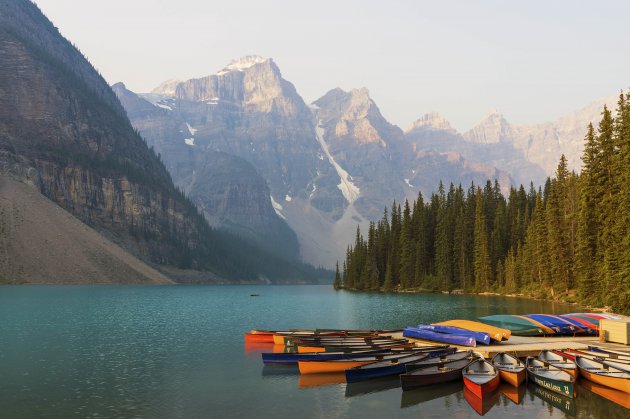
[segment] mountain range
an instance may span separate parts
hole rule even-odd
[[[287,247],[298,249],[285,226],[296,233],[302,260],[330,268],[342,255],[357,226],[379,218],[393,200],[415,199],[420,191],[427,197],[440,183],[485,184],[487,180],[497,179],[506,193],[511,185],[540,185],[553,173],[562,152],[568,157],[571,168],[578,170],[587,123],[598,119],[603,104],[614,105],[615,97],[604,98],[583,109],[552,122],[530,126],[511,125],[498,111],[490,112],[479,124],[467,132],[459,133],[442,116],[432,113],[422,116],[405,131],[385,119],[365,87],[348,91],[334,88],[310,104],[306,103],[291,82],[285,80],[273,59],[256,56],[247,56],[233,61],[216,73],[198,79],[165,81],[149,93],[133,93],[120,83],[113,86],[133,125],[162,158],[176,185],[182,188],[215,226],[261,238],[283,255]],[[230,203],[229,195],[208,190],[217,153],[232,158],[221,177],[225,190],[242,190],[241,200],[257,203],[246,208],[236,200]],[[255,188],[247,188],[253,184],[267,185]],[[252,170],[239,170],[248,164]]]
[[[32,2],[24,0],[0,0],[0,282],[168,282],[174,279],[199,282],[244,281],[313,282],[321,272],[296,260],[295,249],[284,252],[269,252],[241,236],[210,227],[204,215],[221,211],[209,204],[196,206],[173,182],[170,174],[160,159],[133,127],[113,90],[85,58],[54,26]],[[236,171],[233,157],[217,153],[204,162],[212,167],[199,166],[200,173],[218,181],[208,186],[204,179],[189,181],[197,192],[211,192],[224,197],[233,208],[244,206],[243,193],[249,198],[249,193],[228,188],[222,180],[222,168],[229,167],[227,178],[242,172],[249,180],[245,190],[265,190],[265,181],[251,177],[257,171],[246,162]],[[274,231],[287,243],[295,239],[295,234],[280,221]],[[265,208],[274,215],[267,198]]]

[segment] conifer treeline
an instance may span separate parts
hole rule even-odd
[[[358,290],[413,290],[449,291],[519,293],[540,297],[576,301],[597,306],[607,305],[619,312],[630,314],[630,94],[621,93],[615,118],[605,106],[597,131],[590,124],[585,141],[582,172],[578,175],[568,171],[566,158],[562,156],[554,178],[548,179],[543,188],[511,188],[507,198],[502,194],[498,183],[488,181],[484,187],[472,185],[465,190],[452,184],[446,191],[442,183],[426,202],[420,193],[414,203],[394,204],[378,222],[371,222],[365,239],[357,226],[354,245],[348,247],[341,274],[338,265],[334,287]]]

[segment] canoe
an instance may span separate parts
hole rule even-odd
[[[575,379],[579,378],[578,377],[578,371],[575,362],[571,359],[562,353],[547,350],[543,350],[539,353],[538,358],[540,360],[546,362],[566,372],[570,375]]]
[[[403,336],[419,339],[465,346],[475,347],[476,343],[475,339],[471,337],[451,334],[439,333],[426,329],[408,327],[403,330]]]
[[[462,359],[422,368],[400,375],[400,379],[403,390],[408,390],[419,387],[424,386],[443,383],[458,380],[462,378],[462,372],[472,361],[466,359]]]
[[[511,315],[493,315],[491,316],[480,317],[479,320],[485,324],[509,330],[512,335],[521,336],[545,336],[545,329],[535,326],[530,320]]]
[[[327,373],[342,372],[350,368],[377,362],[402,359],[412,355],[416,355],[416,352],[407,352],[399,354],[391,354],[379,356],[378,355],[328,360],[298,360],[298,367],[301,374],[312,374]],[[420,353],[417,359],[421,359],[428,356],[426,353]]]
[[[594,319],[590,317],[587,317],[575,314],[570,314],[572,315],[562,315],[565,317],[573,319],[582,323],[591,328],[595,331],[595,335],[599,333],[599,321],[598,319]]]
[[[568,357],[574,359],[575,355],[579,355],[583,356],[587,358],[595,358],[603,360],[609,362],[613,362],[630,365],[630,357],[622,356],[618,356],[614,354],[605,353],[586,350],[581,350],[567,349],[562,352]]]
[[[630,393],[630,373],[621,370],[610,366],[604,365],[604,363],[582,357],[577,355],[575,361],[581,375],[585,378],[596,383],[627,393]]]
[[[500,381],[499,372],[494,366],[485,360],[480,359],[474,361],[465,368],[462,373],[465,387],[478,397],[482,399],[493,392],[498,388]]]
[[[320,346],[343,345],[359,345],[376,344],[390,342],[397,339],[393,339],[390,337],[376,337],[354,338],[356,337],[349,338],[337,337],[315,338],[306,338],[284,337],[284,344],[289,347],[301,345],[306,346]]]
[[[490,338],[496,341],[508,340],[511,334],[511,330],[496,327],[483,323],[474,321],[466,320],[450,320],[433,324],[440,325],[457,327],[468,330],[476,332],[481,332],[489,334]]]
[[[472,350],[462,351],[456,351],[453,347],[450,353],[438,356],[432,357],[419,361],[406,364],[406,372],[410,372],[422,368],[435,365],[442,364],[453,361],[465,359],[472,361],[478,357]]]
[[[498,392],[494,392],[485,397],[480,398],[474,394],[471,390],[464,386],[463,394],[466,401],[475,411],[478,415],[483,416],[491,410],[500,400]]]
[[[428,357],[427,353],[417,353],[408,356],[380,361],[348,369],[346,369],[345,374],[347,383],[352,383],[366,380],[394,375],[399,375],[405,372],[405,364],[411,362],[419,361]]]
[[[273,364],[282,365],[297,365],[298,361],[303,360],[330,360],[355,358],[364,356],[383,355],[390,355],[399,354],[403,351],[389,350],[373,350],[328,352],[294,353],[262,353],[262,360],[264,364],[269,365]]]
[[[596,346],[588,346],[588,349],[591,351],[604,353],[613,356],[613,355],[620,358],[625,358],[630,359],[630,352],[628,352],[616,351]]]
[[[307,346],[297,345],[297,353],[318,352],[330,352],[347,351],[387,349],[399,348],[400,349],[412,349],[415,345],[406,341],[402,341],[400,342],[394,342],[383,344],[349,345],[343,345]]]
[[[440,325],[418,325],[417,328],[424,329],[432,331],[439,333],[450,334],[460,336],[470,337],[474,338],[477,343],[487,344],[486,345],[490,344],[490,336],[488,333],[480,332],[475,332],[457,327]]]
[[[576,326],[569,322],[565,320],[555,316],[542,314],[531,314],[523,316],[529,319],[535,320],[546,326],[550,328],[557,334],[566,334],[570,335],[578,333],[583,333],[584,329]]]
[[[246,343],[274,343],[274,334],[272,333],[246,333],[245,332],[244,337]]]
[[[582,329],[584,334],[594,335],[598,334],[597,333],[591,322],[590,324],[584,320],[576,318],[571,316],[564,315],[560,315],[556,317],[559,317],[565,321],[570,323],[577,327]]]
[[[517,358],[506,353],[497,353],[492,360],[492,365],[498,369],[500,378],[504,381],[515,387],[519,387],[525,380],[527,376],[527,373],[525,369],[525,365]]]
[[[537,320],[530,317],[523,316],[519,315],[514,316],[522,319],[528,321],[534,325],[542,329],[546,335],[553,335],[557,333],[555,329],[551,327],[550,327],[546,324],[544,324]]]
[[[505,382],[501,382],[499,386],[499,392],[516,404],[519,405],[523,399],[526,393],[526,385],[520,386],[516,386],[509,384]]]
[[[593,382],[588,380],[581,380],[579,385],[594,393],[627,409],[630,409],[630,398],[627,393],[604,386]]]
[[[527,368],[529,378],[535,383],[549,390],[570,398],[574,397],[574,378],[566,372],[543,361],[541,361],[533,357],[527,357],[526,362],[526,370]]]
[[[556,392],[548,390],[548,389],[530,382],[527,387],[531,390],[532,393],[550,405],[560,410],[565,413],[570,417],[575,417],[575,402],[573,398],[561,395]]]

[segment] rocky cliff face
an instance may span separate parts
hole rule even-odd
[[[175,83],[165,82],[150,93],[139,95],[156,106],[152,109],[120,86],[115,88],[134,125],[162,156],[176,183],[185,188],[200,203],[208,193],[225,200],[217,207],[208,201],[204,208],[226,208],[226,194],[202,189],[199,183],[189,184],[194,167],[209,167],[217,151],[241,158],[252,164],[268,184],[274,209],[298,235],[303,258],[311,263],[332,266],[342,255],[357,225],[380,217],[385,206],[391,205],[392,200],[415,199],[419,190],[426,194],[434,190],[441,178],[467,184],[473,180],[480,182],[499,176],[504,182],[507,176],[493,168],[469,162],[457,154],[415,150],[402,131],[385,119],[365,88],[347,92],[335,88],[308,108],[291,83],[283,79],[273,60],[251,55],[234,61],[214,75]],[[256,223],[254,215],[237,220],[206,215],[221,225],[237,224],[248,230]],[[196,169],[194,178],[200,179]],[[240,191],[251,190],[245,186]]]
[[[111,89],[79,52],[68,42],[31,2],[0,0],[0,173],[33,185],[44,195],[81,220],[142,258],[153,263],[208,270],[229,278],[254,280],[260,275],[299,279],[309,274],[296,264],[287,267],[282,261],[238,239],[211,229],[193,204],[174,186],[168,171],[130,124],[125,111]],[[164,118],[160,130],[174,129],[169,118]]]
[[[567,158],[570,169],[577,170],[581,169],[581,160],[588,123],[592,121],[596,127],[601,117],[601,112],[604,105],[614,110],[617,96],[609,96],[596,101],[584,108],[560,118],[555,121],[533,125],[511,125],[498,111],[493,111],[474,128],[463,134],[463,139],[476,144],[488,144],[505,143],[521,153],[525,161],[540,167],[546,175],[552,175],[555,171],[561,155],[564,154]],[[507,171],[512,168],[506,167]],[[533,180],[541,180],[537,178]]]

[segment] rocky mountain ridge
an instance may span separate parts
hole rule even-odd
[[[365,88],[349,91],[334,89],[308,107],[292,84],[283,78],[279,69],[273,60],[255,56],[237,60],[213,75],[172,84],[167,83],[148,94],[135,95],[154,103],[154,115],[149,118],[140,117],[142,107],[137,100],[122,100],[135,127],[162,156],[177,185],[190,175],[185,172],[193,161],[204,161],[217,151],[239,157],[252,164],[269,185],[271,202],[275,210],[298,235],[302,257],[312,263],[331,267],[344,251],[347,239],[359,223],[366,224],[368,220],[380,217],[385,206],[389,206],[392,200],[415,199],[419,191],[430,192],[441,178],[480,182],[497,176],[509,185],[508,175],[488,166],[469,162],[459,155],[429,151],[418,151],[406,139],[402,130],[386,121]],[[192,187],[189,194],[202,198]]]

